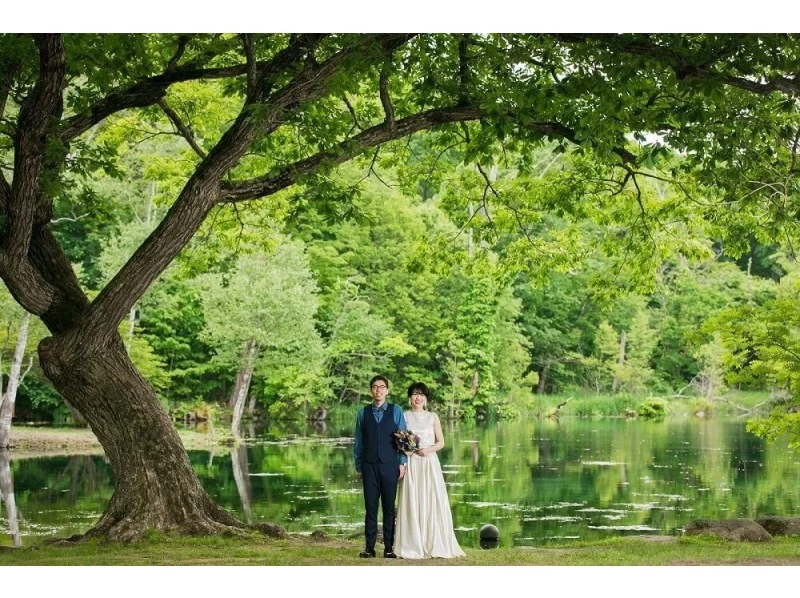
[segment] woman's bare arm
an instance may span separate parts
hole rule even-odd
[[[424,456],[438,451],[444,447],[444,438],[438,414],[432,413],[435,438],[435,444],[431,446],[422,448],[417,451],[420,456]]]

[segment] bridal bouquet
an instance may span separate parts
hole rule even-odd
[[[419,437],[413,433],[409,431],[398,430],[392,434],[395,447],[398,452],[413,452],[419,449]]]

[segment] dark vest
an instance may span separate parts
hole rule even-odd
[[[362,436],[364,444],[362,455],[362,461],[368,463],[398,463],[398,454],[394,446],[391,434],[398,429],[394,421],[394,411],[397,407],[390,403],[383,414],[380,424],[376,423],[371,404],[366,406],[362,415]]]

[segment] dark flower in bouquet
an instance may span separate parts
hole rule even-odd
[[[396,451],[406,453],[413,452],[419,449],[419,437],[411,431],[398,430],[392,434],[394,444]]]

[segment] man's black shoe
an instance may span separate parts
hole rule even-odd
[[[385,551],[384,554],[384,558],[396,559],[397,557],[396,553],[395,553],[392,551]]]
[[[359,557],[362,558],[375,558],[376,554],[374,550],[364,550],[359,553]]]

